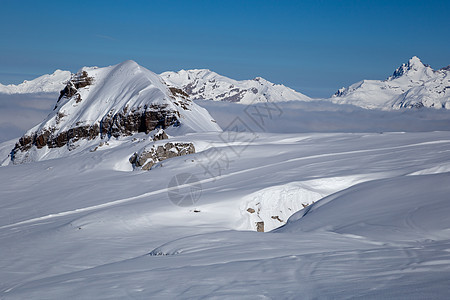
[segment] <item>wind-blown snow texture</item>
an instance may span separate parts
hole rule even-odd
[[[133,172],[128,161],[129,154],[147,141],[141,140],[111,144],[95,152],[87,151],[63,158],[0,168],[1,198],[0,238],[1,264],[0,294],[3,299],[76,297],[80,298],[167,297],[173,298],[224,297],[316,298],[385,297],[447,298],[449,292],[450,246],[449,163],[450,157],[448,132],[423,133],[323,134],[259,134],[250,145],[225,143],[218,133],[189,134],[176,139],[195,142],[197,154],[167,160],[163,166],[147,172]],[[169,200],[167,187],[173,175],[186,172],[193,174],[199,179],[203,189],[201,197],[193,207],[177,207]],[[214,178],[204,172],[212,153],[218,151],[231,159]],[[241,232],[256,229],[255,221],[264,221],[268,230],[283,225],[302,203],[308,204],[317,202],[292,217],[286,226],[272,233]],[[242,140],[248,140],[248,134],[242,133]],[[324,199],[319,199],[335,192],[339,193]]]
[[[81,101],[76,94],[60,100],[56,109],[67,109],[67,117],[57,124],[52,114],[45,122],[61,131],[80,121],[99,121],[105,109],[122,107],[128,103],[164,103],[180,112],[180,123],[186,122],[187,131],[181,126],[167,127],[168,139],[153,141],[153,131],[77,140],[75,149],[64,147],[38,150],[45,153],[30,164],[8,164],[14,141],[0,143],[0,254],[0,299],[103,299],[194,298],[253,299],[257,298],[304,299],[447,299],[450,292],[450,136],[449,111],[431,109],[382,112],[318,101],[263,102],[252,105],[210,101],[185,102],[178,91],[169,89],[158,76],[132,62],[119,65],[100,69],[90,68],[82,69],[95,79],[93,85],[77,88]],[[196,153],[164,160],[149,171],[134,170],[129,158],[143,149],[168,142],[193,143]],[[196,196],[189,206],[176,206],[172,195],[192,195],[194,191]],[[174,176],[182,173],[196,179],[195,186],[174,181]],[[265,233],[257,232],[263,223]]]
[[[374,108],[389,109],[431,107],[438,109],[441,108],[450,109],[450,71],[449,67],[434,71],[430,66],[423,64],[419,58],[414,56],[406,64],[402,64],[389,78],[383,81],[375,80],[363,80],[348,87],[340,89],[331,99],[335,103],[342,103],[351,104],[365,108]]]

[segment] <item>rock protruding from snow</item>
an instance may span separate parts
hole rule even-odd
[[[283,185],[269,187],[255,192],[242,199],[241,209],[242,222],[241,229],[245,230],[264,231],[270,231],[285,224],[289,217],[293,214],[325,196],[309,186],[305,183],[295,182],[290,183]]]
[[[43,93],[56,93],[63,89],[67,82],[71,77],[71,72],[69,71],[56,70],[54,73],[41,76],[33,80],[27,81],[26,79],[23,83],[16,85],[6,85],[0,84],[0,93],[9,94],[20,94]]]
[[[139,153],[135,153],[131,156],[129,160],[134,168],[139,168],[143,170],[149,170],[157,163],[170,158],[195,153],[195,146],[191,143],[168,143],[157,146],[154,145],[150,148],[146,148],[142,149]]]
[[[170,89],[158,75],[140,66],[133,61],[126,61],[120,64],[104,68],[86,67],[71,77],[62,91],[53,112],[44,121],[28,131],[17,143],[12,153],[12,162],[19,163],[41,159],[48,149],[66,147],[69,151],[77,147],[76,143],[80,140],[106,139],[127,136],[140,132],[148,133],[158,128],[176,127],[180,133],[190,132],[217,131],[221,130],[206,110],[198,106],[185,96],[178,94]]]
[[[383,81],[377,80],[363,80],[348,87],[339,89],[333,96],[331,100],[336,103],[343,104],[351,104],[365,108],[379,108],[383,109],[396,108],[418,108],[422,107],[445,108],[450,109],[450,70],[445,68],[435,71],[429,65],[423,64],[419,58],[414,55],[408,62],[403,64],[394,71],[393,75]]]
[[[260,77],[250,80],[245,80],[239,81],[228,78],[206,69],[196,69],[192,70],[182,70],[178,72],[165,72],[160,75],[168,85],[177,88],[184,93],[190,96],[194,100],[198,99],[231,102],[237,102],[247,104],[258,102],[301,100],[306,101],[311,99],[307,96],[293,90],[283,85],[274,84]]]
[[[155,141],[167,139],[170,137],[165,133],[166,132],[162,129],[159,130],[154,134],[153,139]]]

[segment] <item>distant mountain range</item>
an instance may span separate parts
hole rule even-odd
[[[434,71],[429,65],[423,64],[419,58],[414,56],[408,62],[403,64],[398,68],[385,80],[364,80],[340,89],[331,97],[327,99],[316,99],[341,104],[349,104],[369,109],[393,109],[426,107],[450,109],[450,66]],[[164,72],[158,77],[165,82],[167,86],[181,90],[189,99],[194,100],[200,99],[248,104],[262,102],[274,102],[298,100],[310,102],[311,98],[283,85],[272,83],[260,77],[250,80],[236,81],[206,69],[194,69],[175,72]],[[25,81],[18,85],[0,85],[0,93],[7,94],[48,93],[59,93],[70,79],[72,74],[68,71],[57,70],[52,74],[42,76],[30,81]]]
[[[21,94],[44,93],[51,93],[58,92],[63,89],[66,83],[71,77],[71,72],[69,71],[56,70],[53,74],[49,74],[43,75],[33,80],[27,81],[26,79],[23,83],[16,85],[11,84],[9,85],[4,85],[0,83],[0,93],[7,94]]]
[[[412,108],[429,107],[450,109],[450,66],[437,70],[433,70],[429,65],[423,64],[419,58],[414,55],[407,63],[403,64],[394,71],[393,75],[384,80],[364,80],[356,83],[346,88],[339,89],[332,97],[331,102],[342,104],[350,104],[370,109],[374,108],[387,109]]]
[[[182,70],[178,72],[165,72],[160,75],[169,86],[173,86],[181,89],[189,95],[194,100],[198,99],[219,101],[232,102],[239,102],[245,104],[249,104],[257,102],[271,102],[298,100],[307,101],[312,99],[307,96],[295,91],[283,85],[278,84],[274,84],[260,77],[250,80],[245,80],[239,81],[228,78],[206,69]]]

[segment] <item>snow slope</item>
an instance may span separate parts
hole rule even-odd
[[[228,78],[206,69],[196,69],[192,70],[183,70],[176,72],[165,72],[160,75],[168,85],[180,88],[188,94],[194,99],[212,100],[216,101],[237,102],[245,104],[249,104],[259,102],[274,102],[296,100],[308,101],[310,98],[283,85],[278,84],[274,84],[260,77],[250,80],[245,80],[239,81]]]
[[[340,234],[351,235],[367,239],[398,244],[411,242],[426,243],[434,241],[449,240],[450,234],[450,202],[448,198],[450,173],[444,173],[439,175],[415,176],[408,176],[372,181],[360,184],[325,198],[291,217],[287,225],[277,230],[277,232],[297,232],[328,231]]]
[[[371,109],[376,108],[387,109],[394,108],[396,109],[405,107],[409,108],[416,107],[450,108],[450,71],[446,68],[435,71],[430,66],[423,64],[419,58],[414,56],[406,64],[402,64],[390,77],[383,81],[377,80],[364,80],[337,91],[330,100],[335,103],[342,104],[351,104],[365,108]]]
[[[193,141],[198,153],[164,161],[163,165],[149,171],[132,171],[128,161],[129,153],[142,145],[146,136],[143,132],[140,139],[124,138],[121,143],[107,145],[94,152],[84,151],[62,158],[0,168],[0,253],[0,297],[4,299],[43,298],[197,298],[206,297],[229,298],[399,298],[424,298],[443,299],[448,296],[450,260],[448,185],[450,167],[449,132],[397,133],[325,133],[281,134],[243,132],[237,133],[188,133],[168,140]],[[201,185],[201,195],[191,207],[174,206],[169,192],[175,174],[192,173]],[[286,226],[270,233],[257,233],[255,222],[264,222],[268,230],[283,225],[301,204],[307,204],[316,202],[291,217]],[[180,185],[176,188],[189,193],[189,186]]]
[[[0,84],[0,93],[9,94],[21,94],[44,93],[59,93],[59,91],[63,89],[66,83],[71,77],[71,72],[67,71],[57,70],[54,73],[50,74],[43,75],[33,80],[28,81],[26,80],[22,83],[18,85],[6,85]]]

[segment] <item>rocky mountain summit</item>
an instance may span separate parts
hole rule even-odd
[[[274,84],[260,77],[250,80],[244,80],[240,81],[231,79],[206,69],[195,69],[193,70],[183,70],[176,72],[165,72],[160,75],[168,85],[180,89],[188,95],[194,100],[198,99],[231,102],[236,102],[246,104],[261,102],[274,102],[296,100],[300,100],[307,101],[312,99],[281,84]]]
[[[446,67],[439,70],[434,70],[428,65],[423,63],[418,57],[414,56],[408,62],[403,64],[398,68],[385,80],[364,80],[356,83],[346,88],[339,89],[330,100],[339,104],[351,104],[367,108],[395,109],[404,108],[415,108],[426,107],[450,109],[450,67]]]
[[[206,110],[193,103],[186,94],[175,88],[169,88],[158,75],[140,66],[133,61],[126,61],[120,64],[104,68],[90,67],[83,68],[77,73],[72,75],[61,92],[54,109],[44,121],[28,131],[19,139],[11,153],[11,159],[14,164],[43,159],[51,149],[62,148],[70,151],[80,146],[80,141],[88,142],[94,140],[126,137],[141,132],[147,134],[156,129],[175,128],[180,132],[220,131],[220,127],[215,122]]]

